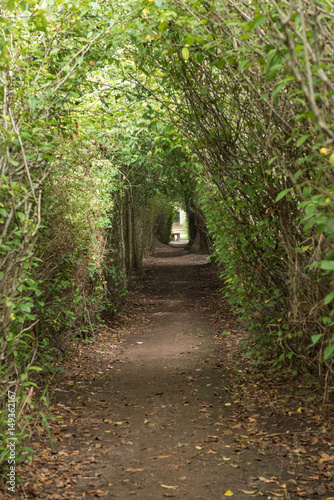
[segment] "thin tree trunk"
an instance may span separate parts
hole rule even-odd
[[[133,236],[132,211],[132,194],[129,190],[126,193],[126,209],[127,231],[127,276],[129,277],[131,273],[133,266]]]
[[[152,198],[151,210],[150,221],[150,230],[149,245],[149,249],[152,249],[154,244],[154,210],[155,206],[156,194],[154,194]],[[156,180],[156,185],[157,187],[158,183],[160,175],[160,170],[157,171]]]

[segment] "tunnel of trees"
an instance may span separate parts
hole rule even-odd
[[[239,0],[110,0],[105,2],[82,0],[7,0],[0,7],[1,156],[0,199],[0,301],[1,345],[0,349],[1,409],[5,407],[7,390],[15,392],[18,408],[23,408],[36,371],[49,371],[55,349],[64,349],[68,336],[86,338],[107,315],[121,311],[130,276],[157,237],[167,244],[176,202],[188,213],[191,250],[209,252],[226,285],[225,293],[250,333],[248,351],[254,358],[253,364],[270,363],[278,370],[317,373],[328,391],[333,384],[334,333],[334,183],[334,57],[333,34],[334,6],[329,0],[245,1]]]

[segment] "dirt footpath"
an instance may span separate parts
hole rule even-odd
[[[230,329],[240,329],[235,317],[221,299],[221,286],[205,256],[190,254],[179,248],[159,248],[146,262],[142,272],[133,278],[129,300],[135,306],[120,336],[116,333],[99,338],[90,346],[80,347],[66,363],[64,375],[57,375],[51,409],[54,420],[51,424],[54,444],[53,450],[45,437],[32,445],[38,451],[32,465],[21,467],[23,481],[18,498],[78,499],[89,496],[123,500],[134,498],[149,500],[168,498],[195,500],[219,500],[231,496],[239,500],[251,498],[285,499],[300,498],[328,498],[330,491],[319,479],[322,490],[304,490],[298,483],[298,469],[291,467],[291,458],[283,441],[265,445],[251,436],[262,434],[270,414],[260,407],[245,414],[244,406],[234,403],[241,396],[232,391],[235,382],[233,370],[227,369],[229,342],[222,343],[217,324],[217,309],[225,309],[225,322]],[[276,422],[273,430],[278,436],[289,431],[277,427]],[[251,406],[255,396],[250,393],[248,402]]]

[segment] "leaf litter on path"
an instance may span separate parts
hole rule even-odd
[[[24,463],[17,470],[23,479],[16,498],[82,498],[86,496],[124,499],[134,496],[144,500],[156,500],[163,496],[179,495],[192,500],[197,496],[214,500],[232,496],[240,498],[269,495],[273,498],[330,498],[334,488],[333,479],[334,465],[333,427],[330,417],[331,405],[319,406],[304,398],[307,393],[304,381],[292,383],[290,379],[251,366],[251,360],[245,358],[240,345],[245,336],[242,326],[221,295],[221,284],[205,257],[166,247],[158,250],[145,263],[142,276],[130,290],[123,318],[109,330],[103,326],[91,346],[75,343],[64,364],[65,372],[56,375],[53,382],[55,389],[50,406],[50,429],[53,437],[54,449],[50,445],[46,432],[30,440],[35,452],[32,464]],[[223,340],[218,333],[224,330],[231,332]],[[168,282],[180,280],[182,275],[182,282],[171,287]]]

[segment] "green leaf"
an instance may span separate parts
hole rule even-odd
[[[158,29],[160,32],[164,30],[168,25],[168,20],[166,19],[160,23],[158,27]]]
[[[185,43],[190,44],[188,45],[192,45],[195,41],[195,38],[191,35],[187,35],[187,37],[185,39]]]
[[[33,304],[25,303],[24,303],[19,305],[19,309],[24,312],[30,313],[32,305]]]
[[[317,344],[317,343],[321,338],[324,335],[322,334],[315,334],[317,335],[313,335],[311,336],[312,344],[313,345]]]
[[[15,1],[13,0],[8,0],[6,7],[10,12],[13,12],[15,9]]]
[[[186,60],[190,59],[189,58],[189,51],[187,47],[183,47],[182,50],[182,57]]]
[[[284,190],[279,193],[276,198],[275,201],[276,202],[282,199],[291,189],[292,188],[288,188]]]
[[[324,351],[324,359],[327,359],[332,356],[332,355],[334,351],[334,345],[330,345],[332,346],[327,346]]]
[[[322,262],[321,260],[319,267],[324,270],[334,270],[334,261],[330,261],[324,260]]]
[[[326,305],[330,303],[334,298],[334,291],[332,292],[325,297],[324,302]]]
[[[298,141],[297,140],[296,147],[299,147],[308,139],[309,135],[303,135]]]
[[[279,157],[276,156],[272,158],[268,161],[268,165],[270,165]]]
[[[243,60],[245,61],[241,61],[238,66],[238,71],[242,69],[249,61],[247,60]]]
[[[19,162],[13,159],[9,156],[7,156],[8,161],[13,165],[16,166],[20,165],[19,164]]]
[[[252,29],[256,29],[257,27],[265,22],[267,18],[265,15],[264,15],[259,14],[255,16],[253,20],[249,25],[250,28]]]

